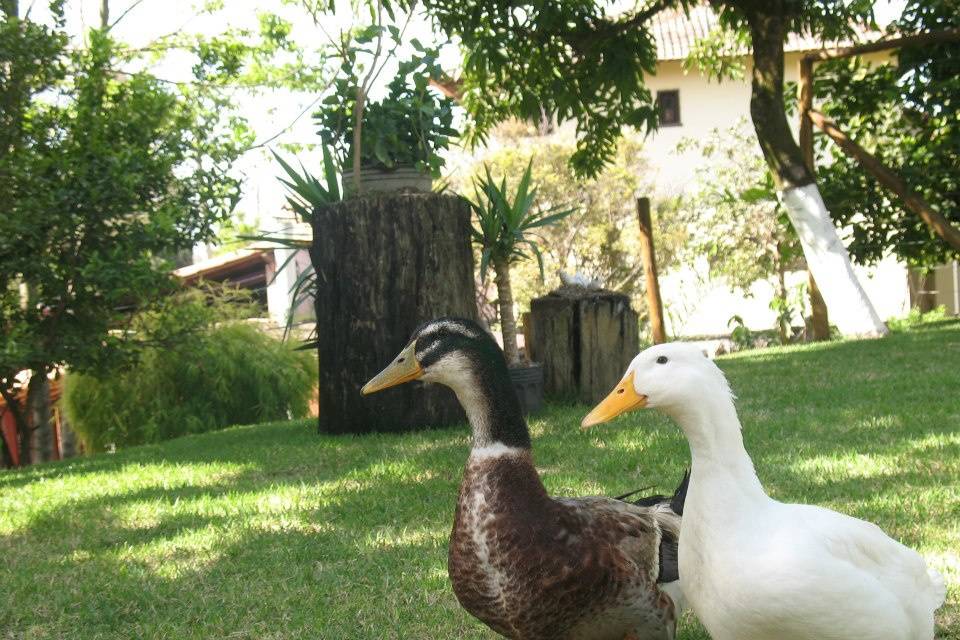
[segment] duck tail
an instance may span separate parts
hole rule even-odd
[[[617,500],[626,501],[638,506],[651,507],[660,505],[669,506],[670,510],[679,516],[683,516],[683,510],[690,479],[690,471],[686,470],[680,483],[671,496],[667,496],[658,494],[644,497],[632,500],[626,500],[637,493],[648,490],[650,487],[636,490],[616,497]]]
[[[670,507],[673,512],[682,517],[690,479],[690,471],[688,468],[684,473],[683,477],[670,500]]]

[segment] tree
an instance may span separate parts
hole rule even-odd
[[[683,217],[690,223],[691,229],[686,250],[692,254],[690,259],[705,255],[711,276],[723,278],[730,286],[748,292],[756,281],[772,281],[776,292],[770,307],[778,313],[778,329],[781,342],[789,341],[792,312],[785,277],[801,255],[799,244],[778,198],[768,167],[756,149],[748,144],[748,133],[742,124],[726,130],[716,130],[706,139],[684,141],[682,148],[697,148],[710,163],[698,169],[693,192],[682,198]]]
[[[481,140],[494,124],[510,116],[539,121],[544,110],[559,121],[575,120],[580,134],[572,163],[579,173],[595,174],[611,157],[622,128],[629,126],[650,130],[656,126],[657,112],[652,96],[644,84],[644,75],[654,72],[657,54],[649,29],[649,18],[668,8],[690,8],[692,0],[659,0],[619,16],[607,13],[612,4],[601,0],[528,4],[502,0],[425,0],[424,6],[446,32],[459,38],[464,49],[461,87],[463,103],[473,118],[472,138]],[[753,57],[751,115],[760,145],[785,207],[801,241],[808,262],[841,331],[849,335],[883,335],[886,331],[854,274],[848,256],[833,227],[812,175],[790,130],[783,102],[783,45],[789,31],[804,31],[828,39],[853,36],[852,23],[872,19],[872,3],[866,0],[810,2],[794,0],[712,0],[723,25],[751,40]]]
[[[543,259],[539,244],[542,240],[537,234],[538,230],[553,225],[572,213],[573,209],[560,210],[556,205],[549,207],[537,207],[537,187],[531,185],[532,162],[527,165],[512,195],[504,176],[498,184],[486,167],[484,176],[474,182],[474,200],[469,202],[474,214],[473,239],[481,252],[479,271],[483,277],[492,265],[497,286],[504,354],[509,366],[517,366],[520,361],[517,342],[517,332],[510,270],[512,264],[529,259],[531,255],[535,257],[543,275]]]
[[[845,132],[886,166],[893,168],[909,187],[956,227],[960,226],[960,105],[955,97],[960,93],[960,44],[955,42],[901,48],[890,64],[870,66],[857,58],[822,63],[817,70],[814,95],[818,108],[840,126]],[[874,263],[891,252],[912,265],[929,268],[957,256],[957,252],[919,217],[908,210],[854,160],[837,152],[826,135],[817,137],[817,161],[825,198],[837,223],[853,227],[850,251],[859,263]],[[907,34],[936,32],[960,26],[956,2],[914,0],[908,3],[894,29]]]
[[[546,281],[540,278],[538,265],[533,261],[517,264],[512,268],[513,295],[518,307],[528,307],[532,298],[544,294],[558,284],[557,272],[580,273],[609,289],[624,293],[638,300],[643,292],[643,268],[639,254],[639,233],[635,195],[653,193],[650,168],[644,158],[641,141],[630,135],[620,141],[615,157],[595,178],[584,179],[575,175],[568,161],[575,149],[572,143],[562,138],[527,137],[528,130],[517,136],[518,123],[511,123],[495,131],[500,148],[484,156],[464,178],[451,177],[457,191],[462,192],[469,188],[471,178],[482,175],[484,165],[490,166],[494,174],[508,177],[508,184],[513,184],[530,162],[537,177],[537,206],[548,207],[555,203],[578,203],[578,208],[564,223],[539,229]],[[684,224],[676,214],[675,202],[671,199],[657,202],[656,229],[659,265],[669,270],[686,239]]]
[[[45,424],[46,378],[56,367],[67,365],[78,371],[100,368],[130,358],[137,341],[126,330],[133,309],[146,307],[173,287],[165,257],[212,235],[215,224],[228,218],[240,186],[228,172],[244,141],[223,134],[218,113],[206,101],[189,99],[147,73],[117,74],[117,48],[106,30],[90,31],[88,46],[67,51],[61,2],[50,5],[57,19],[52,27],[44,27],[19,16],[15,1],[5,3],[3,40],[4,68],[25,90],[7,93],[0,119],[19,132],[7,140],[0,161],[0,191],[5,195],[0,216],[0,391],[17,418],[22,461],[32,461],[31,428],[17,397],[20,371],[31,371],[27,405],[40,417],[33,427]],[[60,71],[50,76],[36,70],[49,66]],[[43,38],[27,38],[36,33],[48,34]]]

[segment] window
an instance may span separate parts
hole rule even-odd
[[[656,100],[660,113],[660,126],[681,126],[680,114],[679,95],[679,90],[666,90],[657,92]]]

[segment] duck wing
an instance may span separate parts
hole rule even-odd
[[[813,528],[826,545],[827,550],[834,559],[848,563],[857,569],[872,576],[912,613],[913,620],[928,620],[932,613],[943,604],[946,594],[943,578],[928,565],[920,554],[891,538],[874,524],[826,509],[802,504],[804,526]]]
[[[588,497],[556,500],[594,524],[594,528],[607,530],[604,534],[596,535],[615,539],[616,545],[641,567],[643,572],[652,582],[663,583],[678,581],[678,545],[682,512],[689,482],[689,472],[686,473],[672,496],[655,495],[629,500],[637,491],[614,498],[598,497]]]

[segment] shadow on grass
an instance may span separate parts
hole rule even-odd
[[[489,637],[458,608],[445,577],[445,547],[470,434],[464,426],[415,434],[317,437],[312,421],[230,429],[108,455],[77,459],[0,475],[0,499],[16,501],[27,513],[0,538],[0,550],[8,561],[0,570],[7,602],[0,606],[0,626],[37,637],[268,637],[381,638]],[[719,360],[739,395],[747,445],[770,493],[782,500],[823,504],[874,521],[910,545],[928,536],[947,537],[960,509],[957,486],[960,443],[946,436],[960,432],[959,324],[944,328],[892,336],[886,340],[818,345],[788,352],[770,351]],[[554,405],[532,420],[536,458],[549,488],[568,496],[596,486],[610,494],[652,484],[662,491],[671,489],[690,456],[677,427],[653,413],[639,413],[583,434],[577,427],[587,405]],[[61,484],[63,489],[32,510],[24,503]],[[941,491],[936,504],[914,497]],[[860,466],[858,455],[876,465],[874,471]]]

